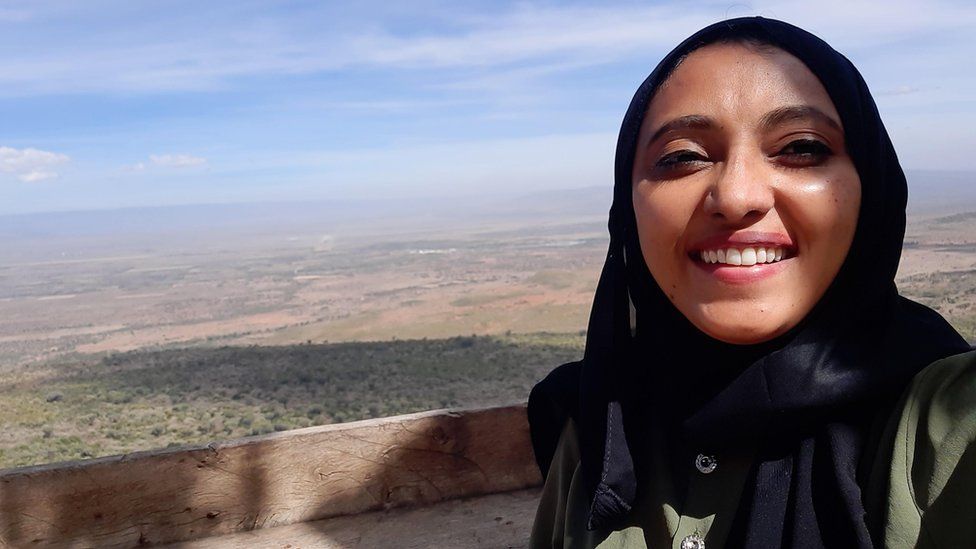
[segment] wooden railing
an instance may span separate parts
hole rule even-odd
[[[225,442],[0,471],[0,546],[21,547],[127,547],[175,542],[403,506],[426,505],[450,499],[517,490],[538,485],[541,480],[533,458],[524,405],[473,410],[441,410],[344,424],[321,426]]]

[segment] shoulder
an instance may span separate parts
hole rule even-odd
[[[912,458],[914,474],[918,479],[925,479],[930,488],[947,486],[953,475],[962,472],[970,474],[969,481],[976,481],[976,470],[958,471],[957,466],[976,440],[976,350],[938,360],[916,375],[908,391],[899,424],[905,426],[902,444]],[[930,489],[923,493],[915,492],[920,504],[930,507],[939,495]],[[976,482],[970,487],[976,489]],[[976,460],[968,465],[976,465]]]
[[[976,493],[976,351],[970,351],[936,361],[917,374],[906,391],[898,414],[892,420],[897,421],[889,481],[888,519],[886,523],[886,545],[912,544],[920,547],[967,546],[976,543],[976,507],[972,503],[972,494]]]
[[[575,426],[572,419],[568,419],[561,428],[556,448],[543,469],[544,483],[532,527],[529,546],[533,548],[548,548],[563,547],[566,528],[566,518],[570,505],[569,500],[572,483],[577,471],[579,460],[578,447],[576,443]]]
[[[917,393],[921,396],[929,396],[933,398],[947,398],[954,399],[962,397],[971,396],[971,383],[976,376],[976,348],[967,352],[960,353],[934,362],[917,374],[913,382]]]
[[[528,417],[533,448],[542,476],[546,476],[562,434],[569,420],[578,417],[580,372],[582,367],[582,360],[564,364],[556,368],[541,381],[534,386],[528,399]]]

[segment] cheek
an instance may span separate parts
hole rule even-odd
[[[861,188],[859,179],[855,173],[850,179],[846,180],[835,196],[836,215],[838,228],[848,235],[848,246],[852,240],[857,225],[860,208],[861,198]]]
[[[832,280],[846,257],[855,233],[860,205],[860,183],[856,173],[852,167],[820,181],[805,183],[796,187],[797,191],[793,198],[793,226],[801,242],[801,253],[805,247],[808,255],[807,274],[812,278]]]
[[[860,183],[856,173],[846,175],[827,181],[822,200],[810,201],[819,208],[813,213],[817,219],[822,221],[817,229],[819,233],[829,238],[828,247],[836,255],[841,255],[841,261],[846,254],[852,240],[856,228],[860,203]]]
[[[639,239],[645,261],[653,273],[669,266],[672,258],[680,257],[682,251],[682,238],[690,220],[694,214],[695,202],[686,198],[682,193],[663,188],[658,183],[640,182],[634,186],[633,201]]]

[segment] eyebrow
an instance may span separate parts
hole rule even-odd
[[[698,130],[709,129],[715,126],[713,120],[707,116],[699,115],[685,115],[669,121],[665,123],[654,132],[647,144],[649,145],[653,143],[663,135],[671,131],[686,129],[693,129]]]
[[[768,130],[778,125],[795,120],[815,120],[823,123],[838,131],[843,132],[842,127],[834,118],[815,107],[807,105],[791,105],[777,108],[767,113],[761,118],[759,127],[764,130]],[[685,115],[666,122],[655,131],[647,143],[648,147],[663,135],[671,131],[686,129],[701,130],[711,129],[716,126],[714,120],[704,115]]]
[[[775,109],[767,113],[761,118],[759,127],[764,130],[768,130],[778,125],[795,120],[811,119],[824,123],[836,130],[842,132],[842,127],[834,118],[813,106],[805,105],[798,105],[794,106],[786,106]]]

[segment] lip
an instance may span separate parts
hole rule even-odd
[[[777,274],[784,269],[795,255],[796,245],[789,236],[781,233],[774,233],[750,231],[731,233],[720,233],[695,242],[689,251],[689,259],[700,269],[722,282],[730,284],[747,284],[768,278]],[[762,247],[783,247],[787,252],[788,257],[774,263],[765,263],[748,266],[739,266],[717,263],[711,264],[703,262],[697,258],[702,250],[711,250],[723,248],[740,248],[749,246]]]
[[[698,261],[693,261],[696,267],[723,282],[730,284],[745,284],[755,282],[776,275],[789,265],[791,258],[786,258],[775,263],[765,264],[758,264],[746,267],[723,264],[709,264]]]

